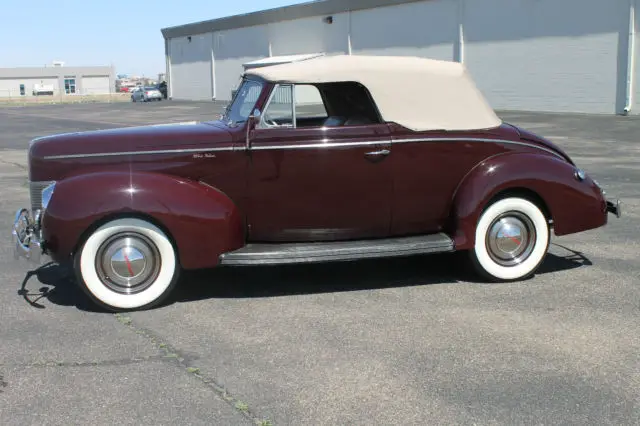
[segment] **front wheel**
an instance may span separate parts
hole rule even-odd
[[[144,220],[131,218],[124,218],[111,221],[101,226],[89,236],[75,256],[74,268],[79,285],[96,304],[113,311],[150,308],[159,304],[167,297],[175,286],[179,275],[179,266],[175,250],[170,240],[158,227]]]
[[[509,281],[523,279],[532,276],[544,260],[548,249],[550,238],[550,230],[546,217],[537,205],[526,199],[515,197],[500,199],[489,206],[482,214],[477,224],[475,238],[475,246],[470,252],[472,263],[480,274],[492,281]]]

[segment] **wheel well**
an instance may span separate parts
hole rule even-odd
[[[542,212],[547,220],[547,221],[552,222],[553,218],[551,211],[542,197],[537,193],[531,189],[518,187],[519,188],[510,188],[502,190],[493,196],[486,205],[484,210],[495,202],[508,197],[517,197],[525,199],[535,204]]]
[[[181,264],[178,247],[174,238],[170,231],[163,223],[152,216],[139,212],[120,212],[106,215],[92,223],[80,236],[73,249],[71,255],[72,259],[80,248],[93,232],[106,223],[116,220],[126,218],[138,219],[147,221],[160,229],[167,236],[173,247],[177,258],[178,264]]]

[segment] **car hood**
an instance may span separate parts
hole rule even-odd
[[[574,165],[574,163],[566,152],[556,144],[548,139],[534,133],[516,125],[508,123],[503,123],[516,131],[520,139],[524,141],[538,145],[551,150],[557,153],[563,157],[571,164]]]
[[[178,123],[151,125],[60,134],[33,139],[30,144],[29,154],[31,158],[38,159],[93,156],[104,154],[175,149],[191,149],[220,144],[229,144],[233,141],[231,134],[222,126],[214,122],[185,122]]]

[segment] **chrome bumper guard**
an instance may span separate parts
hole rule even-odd
[[[621,205],[621,201],[617,199],[615,201],[606,200],[607,208],[607,212],[615,214],[617,218],[620,218],[622,214]]]
[[[49,257],[46,252],[43,242],[40,237],[39,218],[33,218],[28,209],[19,209],[16,213],[12,229],[12,237],[14,248],[14,259],[17,260],[21,258],[25,258],[30,262],[36,264],[42,264],[48,261]]]

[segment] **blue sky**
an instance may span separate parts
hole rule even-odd
[[[142,74],[154,77],[165,70],[164,53],[164,44],[160,29],[166,27],[306,2],[302,0],[141,0],[113,0],[109,1],[87,0],[25,0],[21,2],[14,0],[0,0],[0,10],[4,11],[0,24],[0,67],[41,66],[59,60],[70,66],[115,65],[117,73]]]

